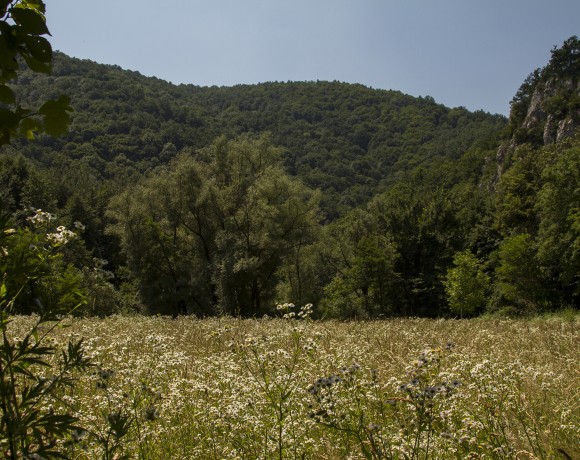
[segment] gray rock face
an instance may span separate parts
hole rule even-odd
[[[536,90],[533,94],[530,103],[523,125],[526,129],[530,129],[536,126],[542,122],[547,117],[542,107],[542,103],[546,96],[544,91],[540,91]]]
[[[559,122],[558,125],[555,142],[557,143],[562,141],[567,138],[572,137],[575,133],[579,126],[579,123],[571,116],[569,116]],[[576,120],[580,120],[580,113],[577,113]]]
[[[544,145],[552,144],[556,141],[558,128],[558,123],[556,119],[553,114],[549,114],[547,117],[545,125],[544,124],[543,141]]]
[[[571,79],[564,80],[549,80],[544,84],[537,87],[534,91],[530,100],[526,116],[521,126],[528,130],[538,127],[542,127],[543,131],[543,144],[547,145],[560,142],[569,137],[573,136],[580,125],[580,111],[569,113],[558,110],[551,112],[548,111],[546,101],[558,94],[565,94],[568,96],[564,100],[574,97],[580,96],[580,81],[575,87]]]
[[[580,129],[580,110],[570,111],[566,103],[573,98],[580,97],[580,82],[575,86],[571,78],[561,80],[551,79],[541,84],[535,88],[529,101],[525,118],[520,122],[520,127],[529,132],[535,129],[541,129],[543,146],[561,142],[567,138],[574,136]],[[496,161],[498,165],[496,183],[503,172],[505,160],[515,151],[519,144],[515,135],[510,139],[506,139],[499,147],[496,156]]]

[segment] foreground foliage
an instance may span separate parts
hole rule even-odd
[[[56,347],[84,336],[85,354],[98,366],[96,372],[81,375],[74,391],[53,402],[55,409],[64,406],[85,430],[66,446],[66,454],[73,458],[202,458],[206,459],[263,458],[476,458],[521,459],[578,457],[575,441],[580,435],[580,414],[576,391],[579,386],[577,360],[578,326],[577,319],[435,321],[415,319],[368,322],[315,322],[296,318],[309,316],[309,310],[295,312],[287,305],[281,307],[286,319],[245,320],[115,316],[105,319],[68,320],[69,328],[53,330],[50,336]],[[14,317],[7,330],[10,337],[19,336],[37,320],[33,317]]]
[[[65,134],[69,124],[71,107],[69,98],[63,95],[54,100],[48,100],[35,110],[21,105],[19,99],[9,84],[14,84],[21,69],[21,62],[25,62],[30,71],[50,74],[52,67],[52,47],[44,36],[50,34],[45,21],[45,3],[41,0],[30,1],[22,0],[3,0],[0,4],[0,146],[10,143],[13,137],[23,136],[32,140],[38,132],[52,135]]]

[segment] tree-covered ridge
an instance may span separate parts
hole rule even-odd
[[[545,145],[519,139],[503,117],[443,107],[430,99],[336,82],[268,83],[228,88],[177,86],[133,72],[58,55],[53,76],[24,77],[18,90],[26,98],[69,90],[76,113],[68,137],[23,141],[0,157],[0,192],[6,206],[18,216],[28,204],[58,213],[60,222],[69,227],[78,221],[87,226],[66,261],[79,268],[97,257],[101,275],[105,258],[116,277],[92,289],[99,296],[90,313],[104,314],[124,307],[164,313],[263,315],[277,302],[314,303],[322,315],[340,317],[475,315],[486,312],[534,313],[578,304],[580,274],[578,210],[578,138],[569,133]],[[549,80],[554,88],[567,87],[568,65],[576,56],[572,38],[552,54],[565,64],[560,75],[552,62]],[[545,107],[542,97],[553,97],[552,93],[533,91],[533,107]],[[549,111],[545,125],[573,120],[570,110],[562,121]],[[521,108],[513,102],[511,122]],[[84,278],[91,288],[95,276]]]
[[[400,93],[335,82],[269,83],[222,88],[185,85],[176,86],[155,78],[146,78],[137,73],[56,54],[51,76],[24,74],[19,78],[18,91],[24,101],[33,104],[42,95],[68,94],[75,112],[69,134],[61,138],[43,138],[39,144],[19,146],[27,155],[37,158],[46,166],[60,156],[65,163],[75,158],[89,164],[94,175],[101,178],[115,178],[136,171],[140,173],[166,163],[185,147],[196,149],[209,145],[219,135],[234,137],[241,133],[271,132],[274,144],[285,148],[284,164],[288,172],[301,178],[307,185],[324,191],[323,207],[330,218],[335,218],[346,210],[363,203],[395,181],[396,175],[439,157],[457,158],[476,143],[486,143],[505,123],[505,118],[480,112],[472,113],[463,108],[449,109],[428,98],[416,98]]]
[[[322,189],[325,193],[325,207],[334,217],[348,209],[365,202],[376,193],[383,190],[396,181],[397,175],[421,165],[428,165],[439,157],[458,158],[478,141],[484,144],[486,139],[493,136],[504,123],[503,117],[480,113],[471,113],[462,108],[450,109],[436,103],[430,98],[414,98],[395,91],[374,90],[360,85],[349,85],[336,82],[313,82],[309,83],[276,83],[207,90],[216,94],[211,100],[221,99],[219,103],[224,109],[222,131],[233,133],[271,131],[275,143],[286,147],[285,164],[289,172],[302,178],[309,186]]]

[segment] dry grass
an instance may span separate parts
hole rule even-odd
[[[578,320],[547,319],[529,320],[450,320],[396,319],[372,322],[317,322],[279,319],[260,320],[129,317],[117,316],[105,319],[66,320],[67,327],[60,328],[52,339],[64,345],[70,337],[84,337],[86,351],[98,365],[93,374],[80,376],[79,384],[63,400],[92,432],[107,436],[106,416],[120,410],[135,415],[131,431],[123,440],[129,458],[165,459],[306,458],[324,459],[361,458],[365,444],[374,456],[410,458],[565,458],[557,449],[562,449],[572,458],[580,458],[578,338]],[[416,358],[427,348],[442,356],[429,376],[433,383],[459,380],[462,386],[433,405],[433,427],[439,427],[425,446],[413,445],[418,424],[409,418],[414,412],[407,407],[388,412],[385,401],[406,400],[398,385],[408,383],[422,362]],[[318,378],[341,374],[341,367],[359,366],[350,388],[339,382],[332,396],[333,409],[323,417],[311,416],[321,405],[311,390]],[[103,446],[87,435],[70,453],[76,458],[97,459]],[[11,325],[11,333],[18,337],[32,319],[18,316]],[[391,452],[372,450],[371,440],[382,439]],[[360,437],[340,427],[358,427]],[[455,344],[451,351],[444,351],[447,343]]]

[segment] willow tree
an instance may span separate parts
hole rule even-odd
[[[267,313],[276,300],[276,287],[288,277],[287,260],[293,260],[295,271],[301,268],[296,262],[296,254],[315,239],[318,231],[318,211],[319,195],[285,173],[281,164],[281,150],[272,145],[269,135],[256,138],[244,136],[233,140],[220,137],[208,147],[194,154],[182,152],[171,165],[139,185],[128,190],[112,202],[109,213],[116,223],[110,230],[119,236],[130,271],[138,282],[144,300],[153,310],[166,312],[223,313],[248,316]]]

